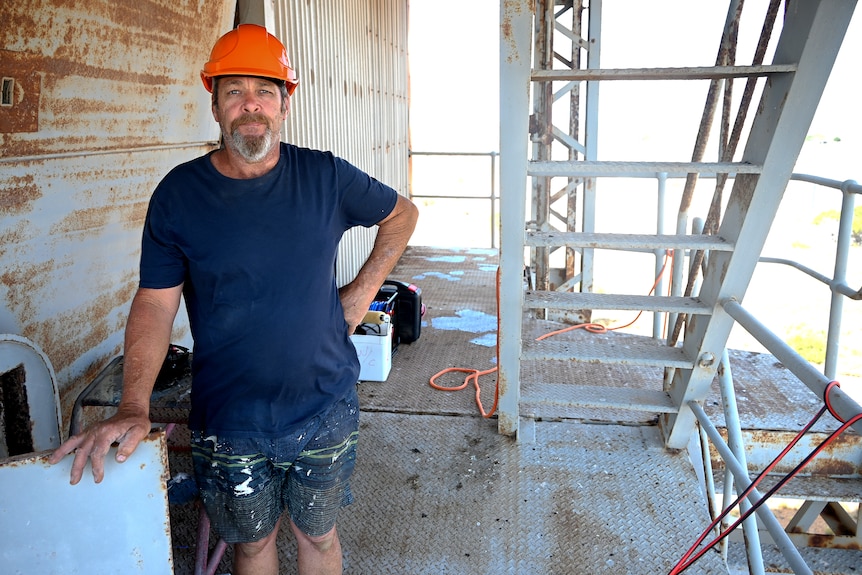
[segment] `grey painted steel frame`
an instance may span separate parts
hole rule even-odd
[[[586,51],[587,68],[566,70],[540,69],[538,63],[530,75],[533,80],[544,73],[547,80],[536,82],[534,92],[534,111],[537,118],[549,118],[553,131],[550,141],[536,142],[533,146],[533,165],[544,160],[550,164],[552,142],[558,141],[568,148],[583,155],[583,160],[571,163],[594,162],[597,158],[598,110],[600,81],[586,81],[582,78],[572,80],[549,98],[542,91],[546,91],[545,83],[560,79],[559,74],[568,74],[574,77],[596,70],[600,67],[602,0],[593,0],[587,8],[589,41],[583,41],[575,31],[566,29],[560,21],[562,15],[572,10],[578,11],[572,18],[581,18],[582,10],[572,5],[556,14],[556,2],[535,5],[544,7],[546,14],[536,16],[536,21],[545,20],[544,28],[537,25],[537,31],[548,34],[547,42],[536,39],[536,60],[553,59],[556,52],[553,39],[556,31],[566,34],[574,45],[573,52],[582,49]],[[558,173],[533,174],[532,187],[532,218],[538,231],[549,231],[553,188],[551,183],[552,177],[566,177],[570,180],[566,187],[568,211],[577,203],[578,184],[573,173],[565,170]],[[577,133],[565,134],[556,128],[553,119],[553,103],[568,92],[570,100],[580,97],[574,88],[582,82],[586,83],[583,145],[577,141]],[[574,250],[581,253],[581,271],[572,275],[566,265],[564,282],[555,288],[560,291],[568,291],[579,282],[581,292],[592,292],[594,251],[591,247]],[[586,233],[595,233],[596,191],[596,176],[579,178],[583,186],[581,213],[581,229]],[[550,247],[532,248],[532,262],[537,278],[538,289],[549,289],[546,284],[550,271],[550,256],[554,249]],[[578,225],[567,212],[566,231],[575,231]],[[572,132],[572,117],[568,121]],[[570,104],[569,113],[574,113]]]
[[[519,424],[521,337],[521,317],[523,290],[525,202],[529,119],[529,97],[531,61],[532,2],[528,0],[501,0],[500,89],[500,193],[501,201],[500,300],[498,304],[500,311],[498,374],[499,399],[498,404],[498,429],[501,434],[517,435]]]
[[[714,315],[691,317],[683,347],[685,355],[696,360],[692,370],[677,370],[669,389],[671,396],[680,407],[679,414],[664,415],[661,421],[669,448],[685,448],[697,420],[689,407],[690,402],[702,400],[708,391],[733,324],[732,318],[720,307],[719,302],[743,299],[770,227],[804,140],[856,4],[855,0],[824,0],[797,3],[788,11],[774,58],[776,64],[798,62],[797,71],[770,77],[765,87],[758,112],[741,161],[764,166],[761,175],[738,175],[719,232],[720,236],[746,249],[710,254],[700,298],[716,306]]]

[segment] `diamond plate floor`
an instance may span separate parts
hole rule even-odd
[[[701,499],[690,487],[697,481],[685,455],[663,450],[655,427],[548,422],[537,424],[535,444],[519,444],[496,433],[496,421],[472,417],[363,412],[357,467],[353,483],[356,502],[342,513],[339,529],[345,556],[345,574],[508,574],[538,575],[650,573],[666,573],[709,519]],[[192,529],[183,534],[178,524],[174,530],[176,573],[191,573]],[[688,571],[694,574],[724,574],[728,572],[718,554],[710,553]],[[281,534],[282,573],[294,574],[295,547],[287,528]],[[193,504],[186,504],[183,522],[194,524]],[[229,553],[220,568],[229,570]]]
[[[358,461],[352,487],[357,501],[343,512],[339,524],[347,575],[420,574],[665,574],[710,521],[688,456],[663,450],[653,414],[624,411],[613,413],[586,409],[566,414],[566,421],[535,421],[535,442],[520,444],[497,433],[495,420],[480,417],[473,388],[447,392],[432,389],[427,381],[448,366],[484,369],[494,366],[496,319],[495,286],[496,252],[490,250],[408,248],[391,277],[418,284],[427,308],[419,341],[398,348],[387,382],[362,382],[359,387],[362,411]],[[524,364],[525,375],[543,379],[661,390],[661,370],[551,362]],[[196,511],[193,503],[171,506],[172,532],[176,575],[193,574]],[[718,554],[710,552],[685,573],[743,573],[744,558],[732,546],[730,571]],[[295,574],[295,544],[286,528],[279,538],[283,574]],[[778,367],[746,356],[733,376],[754,382],[761,376],[755,370]],[[495,377],[489,376],[481,380],[481,398],[486,411],[493,405]],[[530,321],[524,329],[537,335],[562,327],[554,322]],[[188,472],[188,454],[172,452],[171,473]],[[447,374],[437,382],[450,386],[460,385],[465,374]],[[841,564],[857,565],[858,552],[845,552]],[[231,557],[229,550],[216,573],[229,573]],[[629,335],[606,334],[624,345]],[[820,570],[816,573],[854,573],[850,570]],[[595,337],[577,330],[566,337]],[[171,440],[182,446],[184,438],[180,432]],[[751,404],[763,415],[752,393]]]

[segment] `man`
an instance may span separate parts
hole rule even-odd
[[[415,226],[418,211],[410,201],[334,155],[280,143],[280,129],[297,81],[282,44],[262,27],[243,24],[219,38],[201,75],[206,88],[212,93],[212,113],[222,130],[223,144],[218,150],[173,169],[157,187],[150,202],[143,235],[139,287],[132,303],[124,340],[124,394],[115,415],[64,442],[51,457],[53,463],[75,450],[70,482],[77,483],[89,458],[96,482],[103,478],[105,454],[118,441],[117,461],[124,462],[150,430],[149,402],[156,376],[165,357],[176,312],[184,295],[194,342],[192,405],[189,421],[196,480],[214,528],[225,541],[235,544],[234,575],[278,573],[276,537],[284,509],[297,540],[299,573],[342,573],[342,555],[335,523],[338,510],[352,500],[348,481],[354,466],[359,413],[356,391],[359,364],[349,336],[364,317],[380,286],[401,255]],[[338,242],[346,228],[376,224],[380,227],[371,254],[354,280],[338,290],[333,275]]]

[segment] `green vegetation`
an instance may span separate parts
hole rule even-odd
[[[855,208],[851,229],[851,234],[852,240],[855,245],[862,245],[862,206]],[[820,213],[816,216],[813,221],[816,226],[822,223],[826,220],[833,220],[838,221],[840,218],[840,213],[836,210],[831,210]]]
[[[803,325],[797,325],[789,330],[789,337],[787,343],[791,347],[805,359],[811,363],[816,364],[822,364],[825,360],[826,343],[827,335],[825,330],[813,330]]]

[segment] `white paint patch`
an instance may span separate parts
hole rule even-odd
[[[248,477],[242,484],[237,485],[234,489],[236,495],[250,495],[255,491],[249,487],[250,482],[252,481],[252,477]]]

